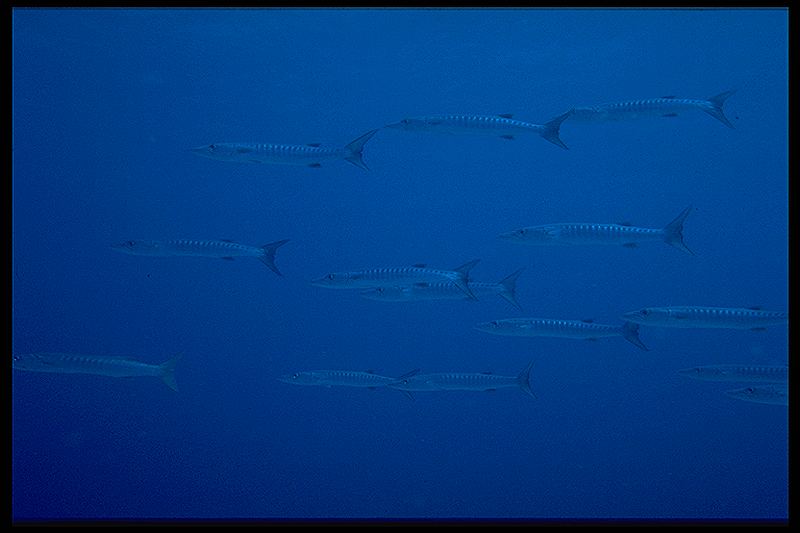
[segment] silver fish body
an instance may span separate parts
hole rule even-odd
[[[428,283],[423,282],[410,285],[384,286],[366,289],[360,292],[361,296],[368,299],[383,301],[403,302],[433,300],[462,300],[471,298],[464,291],[451,282],[447,281]],[[521,308],[515,297],[515,282],[522,270],[521,268],[498,283],[468,281],[467,285],[471,292],[479,299],[485,296],[499,295],[517,308]]]
[[[788,405],[788,386],[766,385],[761,386],[750,386],[738,389],[730,390],[724,392],[729,396],[742,400],[751,402],[776,405]]]
[[[571,110],[544,124],[537,124],[513,119],[511,115],[484,115],[450,114],[406,118],[396,123],[389,124],[384,127],[409,131],[422,131],[452,134],[475,134],[501,137],[507,139],[514,139],[516,135],[534,133],[567,150],[567,146],[559,139],[559,131],[561,123],[571,115]]]
[[[784,312],[770,311],[751,308],[733,308],[690,306],[676,306],[674,307],[648,307],[629,312],[623,314],[623,319],[643,325],[677,328],[723,328],[761,330],[768,326],[788,324],[788,314]]]
[[[477,299],[468,286],[468,271],[480,261],[476,259],[462,265],[454,270],[448,270],[436,269],[420,265],[405,267],[380,268],[346,272],[336,272],[328,274],[312,281],[313,285],[322,287],[338,289],[359,289],[385,286],[412,285],[416,283],[435,283],[444,281],[453,283],[468,296],[472,299]]]
[[[751,365],[721,364],[692,367],[678,370],[679,374],[690,378],[707,381],[770,383],[788,383],[788,365]]]
[[[130,240],[113,244],[111,248],[120,252],[137,255],[168,257],[169,256],[186,256],[231,259],[235,257],[255,257],[259,259],[278,275],[282,275],[275,265],[275,253],[277,248],[290,241],[286,239],[259,246],[251,246],[225,240],[204,240],[176,239],[174,240]]]
[[[344,147],[326,147],[316,144],[297,145],[243,142],[228,142],[214,143],[189,149],[191,152],[204,157],[224,161],[294,165],[321,167],[322,163],[337,160],[345,160],[365,170],[369,170],[362,159],[362,151],[365,143],[377,132],[375,128],[354,140]]]
[[[399,377],[388,377],[368,372],[345,370],[324,370],[306,371],[283,375],[278,378],[282,382],[299,385],[316,386],[343,386],[363,388],[371,388],[384,387],[418,373],[420,369],[416,369]]]
[[[678,98],[673,96],[608,103],[591,106],[575,107],[569,120],[583,122],[601,122],[627,120],[642,117],[675,117],[687,112],[702,111],[712,116],[730,128],[734,127],[723,113],[723,103],[736,91],[727,91],[708,98]]]
[[[484,373],[441,373],[417,374],[388,385],[392,388],[411,392],[416,391],[482,391],[495,390],[499,388],[518,387],[531,396],[535,397],[531,387],[530,378],[533,361],[516,376],[503,376]]]
[[[693,208],[689,206],[682,211],[679,215],[663,228],[650,228],[614,223],[556,223],[525,227],[500,234],[499,237],[507,241],[530,245],[556,245],[565,246],[588,245],[613,245],[629,247],[637,247],[640,242],[665,242],[687,253],[694,255],[683,242],[683,224]]]
[[[113,377],[129,377],[152,376],[159,377],[171,388],[177,391],[177,384],[174,377],[174,369],[180,355],[160,364],[151,364],[126,357],[60,353],[29,353],[14,355],[12,359],[12,368],[20,370],[34,372],[69,374],[89,374]]]
[[[638,325],[628,322],[620,326],[601,324],[586,320],[569,320],[545,318],[512,318],[478,323],[475,328],[484,332],[499,335],[525,337],[556,337],[593,340],[603,337],[621,336],[644,351],[649,349],[638,338]]]

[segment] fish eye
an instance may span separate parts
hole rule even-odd
[[[753,391],[755,390],[751,387],[747,387],[746,390],[746,392],[751,393],[755,392]]]
[[[641,311],[642,315],[646,316],[649,315],[650,311],[648,309],[644,309]]]
[[[405,119],[401,120],[401,123],[404,124],[409,124],[409,119]]]
[[[18,355],[14,355],[12,356],[14,361],[18,361],[22,358]]]
[[[133,246],[135,245],[135,241],[131,240],[126,242],[127,245],[132,247]]]
[[[495,327],[499,326],[499,322],[495,320],[496,321],[491,321],[491,325],[495,326]]]
[[[335,275],[332,273],[330,273],[327,277],[327,279],[331,280],[335,279]]]
[[[526,231],[523,227],[523,229],[519,229],[517,233],[520,233],[518,234],[522,235],[526,233]]]
[[[208,146],[209,150],[214,151],[216,148],[215,144],[211,144]]]

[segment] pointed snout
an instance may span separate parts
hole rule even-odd
[[[514,230],[512,231],[504,232],[499,234],[497,238],[504,239],[512,239],[516,238],[518,234],[518,230]]]

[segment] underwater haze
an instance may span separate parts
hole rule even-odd
[[[788,417],[785,384],[767,388],[778,403],[728,394],[751,385],[689,379],[678,371],[702,365],[788,365],[788,324],[747,328],[638,326],[639,346],[622,335],[580,337],[491,335],[476,325],[511,318],[536,318],[623,327],[623,314],[650,307],[695,306],[788,312],[788,9],[23,9],[12,10],[12,437],[12,520],[493,520],[788,521]],[[500,237],[517,229],[551,225],[535,245]],[[511,300],[496,284],[519,269]],[[660,233],[687,209],[679,235]],[[581,241],[569,245],[567,222]],[[430,373],[450,389],[435,389]]]

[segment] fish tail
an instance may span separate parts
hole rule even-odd
[[[161,377],[165,384],[171,389],[176,392],[178,392],[178,387],[174,372],[177,362],[183,355],[183,353],[179,353],[174,356],[160,365],[161,371]]]
[[[524,266],[508,276],[499,282],[502,288],[499,296],[501,296],[518,309],[523,310],[517,301],[515,296],[516,280],[524,269]]]
[[[468,295],[470,299],[474,300],[478,300],[478,299],[471,290],[468,285],[469,277],[469,272],[481,259],[475,259],[464,264],[453,270],[460,275],[453,282],[456,286]]]
[[[281,272],[277,268],[274,261],[277,248],[290,241],[287,239],[282,240],[266,244],[261,246],[263,253],[259,258],[262,262],[278,275],[282,276]]]
[[[644,345],[640,339],[638,334],[639,330],[639,324],[631,322],[625,322],[621,328],[621,334],[625,339],[644,351],[649,351],[649,349]]]
[[[364,170],[369,171],[369,170],[362,158],[363,147],[378,130],[374,129],[362,135],[345,146],[345,149],[348,154],[345,158],[345,160],[356,166]]]
[[[544,124],[544,128],[541,133],[541,136],[552,143],[564,149],[568,149],[568,146],[564,144],[559,135],[561,123],[574,113],[574,109],[571,110],[559,116]]]
[[[736,92],[735,90],[730,90],[708,98],[709,107],[703,107],[704,111],[720,121],[730,128],[734,128],[733,124],[726,117],[723,112],[723,104],[732,94]]]
[[[669,244],[691,255],[695,255],[685,244],[683,241],[682,229],[683,231],[683,223],[692,210],[692,206],[687,206],[677,217],[664,227],[663,231],[664,235],[664,241]]]
[[[522,390],[534,398],[536,398],[535,394],[532,390],[530,381],[531,373],[534,361],[530,361],[528,365],[521,371],[517,377],[518,383]]]

